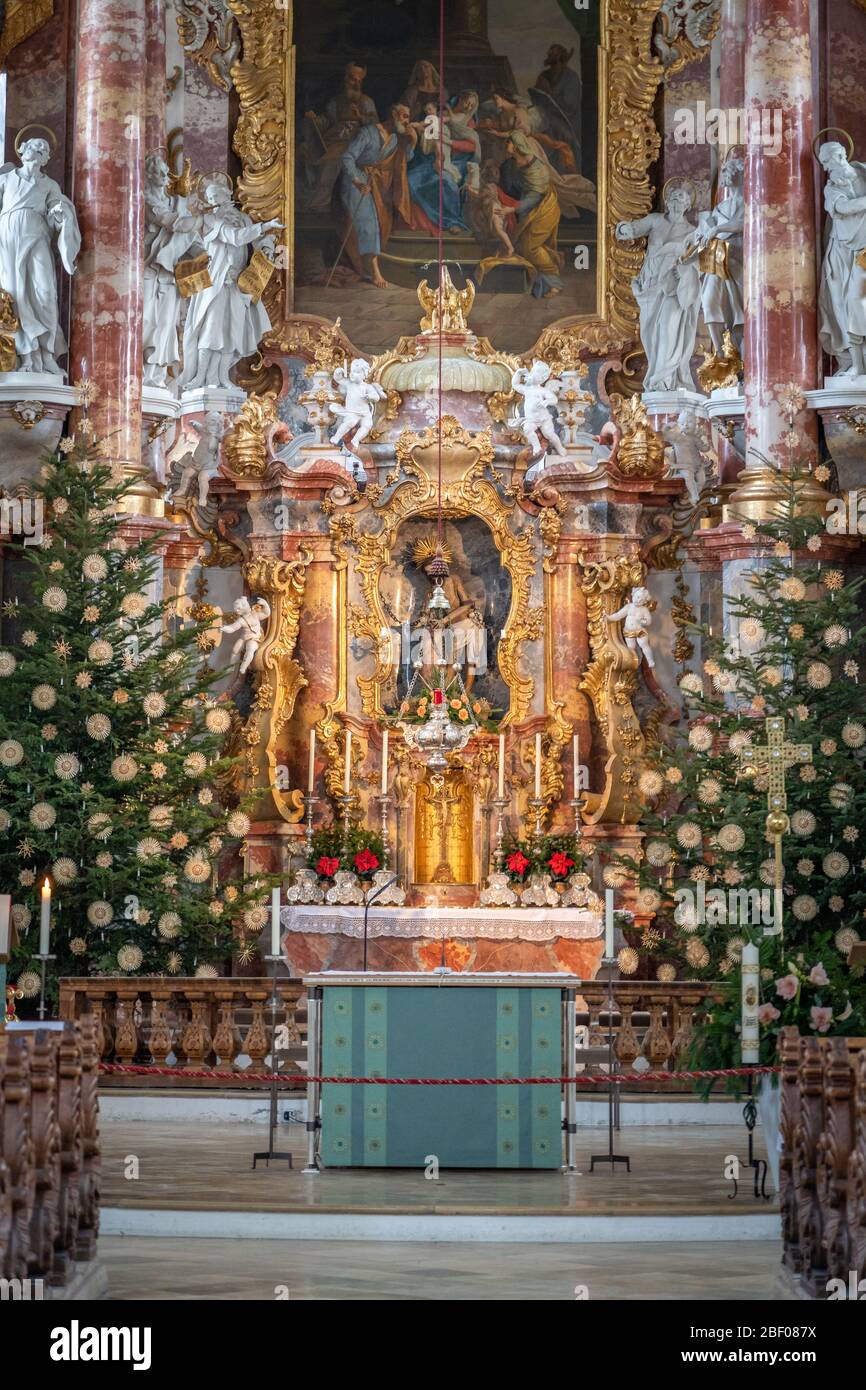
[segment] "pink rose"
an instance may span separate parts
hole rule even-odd
[[[816,986],[828,985],[830,982],[823,963],[819,961],[811,970],[809,976],[810,983]]]
[[[789,974],[776,980],[776,992],[783,1000],[790,1000],[796,997],[799,987],[799,982],[797,976],[793,974]]]
[[[826,1033],[831,1025],[833,1016],[831,1007],[827,1007],[813,1006],[810,1010],[810,1019],[813,1030],[822,1033]]]
[[[780,1017],[780,1011],[775,1008],[771,1003],[763,1003],[758,1010],[758,1016],[759,1024],[765,1026],[771,1023]]]

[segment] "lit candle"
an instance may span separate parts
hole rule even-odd
[[[280,886],[273,886],[271,897],[271,955],[277,957],[280,953]]]
[[[49,942],[51,907],[51,886],[48,877],[46,877],[41,888],[41,908],[39,950],[40,956],[47,956],[49,952]]]
[[[504,733],[500,733],[499,738],[498,767],[498,797],[500,800],[504,799],[505,756],[505,737]]]
[[[345,796],[350,793],[351,775],[351,746],[352,736],[351,731],[347,729],[345,736],[344,782],[343,787]]]
[[[389,732],[387,728],[383,730],[382,753],[381,784],[381,794],[383,797],[387,795],[388,787],[388,752]]]
[[[541,800],[541,734],[536,732],[535,739],[535,800]]]
[[[604,954],[606,959],[612,960],[614,956],[614,893],[612,889],[606,889],[605,894],[605,939]]]
[[[575,733],[573,736],[573,799],[577,800],[579,796],[579,736]]]
[[[312,796],[314,786],[315,774],[316,731],[314,727],[310,731],[309,751],[308,774],[308,795]]]
[[[757,945],[749,943],[743,947],[741,961],[741,1059],[744,1065],[757,1064],[759,1060],[759,1028],[758,1011],[760,994],[759,981],[759,951]]]

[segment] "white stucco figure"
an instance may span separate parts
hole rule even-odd
[[[652,619],[651,596],[648,589],[644,587],[636,587],[632,589],[629,601],[621,608],[608,616],[608,623],[621,621],[623,625],[623,637],[630,651],[640,651],[645,659],[649,667],[653,668],[655,664],[649,640],[649,631]]]
[[[38,138],[24,140],[19,148],[20,167],[8,163],[0,168],[0,284],[12,297],[19,326],[14,336],[19,370],[63,375],[56,358],[66,351],[67,343],[60,327],[54,249],[54,240],[63,269],[72,276],[80,246],[80,234],[74,204],[62,194],[59,185],[41,171],[51,156],[48,141]]]
[[[223,635],[240,632],[232,648],[231,662],[239,661],[238,674],[243,676],[249,668],[264,639],[266,622],[270,616],[271,610],[266,600],[259,598],[252,606],[248,599],[243,596],[235,601],[233,609],[237,616],[231,623],[223,625],[222,630]]]
[[[819,291],[819,334],[823,350],[837,359],[840,377],[866,376],[866,267],[860,264],[858,254],[866,248],[866,164],[849,161],[841,142],[829,141],[821,145],[817,157],[828,175],[824,191],[824,203],[829,223]]]
[[[536,360],[530,369],[518,368],[512,376],[512,389],[523,398],[523,415],[516,417],[514,424],[521,430],[535,457],[546,454],[548,444],[559,457],[566,457],[567,451],[555,429],[551,409],[557,408],[560,381],[551,379],[551,369],[544,361]]]
[[[686,216],[693,197],[683,185],[673,185],[665,194],[665,213],[655,212],[635,221],[616,224],[617,240],[630,240],[645,236],[647,240],[646,254],[640,271],[631,283],[640,312],[640,335],[648,366],[643,386],[645,391],[673,391],[679,388],[695,390],[689,363],[694,353],[700,304],[700,282],[695,258],[682,260],[695,229]]]
[[[255,353],[262,338],[271,329],[271,322],[263,304],[238,287],[238,278],[248,264],[250,245],[273,257],[274,240],[268,234],[282,225],[276,218],[258,224],[234,205],[231,192],[220,183],[213,182],[204,189],[208,207],[201,219],[197,238],[208,252],[211,286],[192,295],[184,329],[184,369],[180,380],[183,388],[192,389],[207,386],[231,389],[230,369],[240,360]]]
[[[226,429],[222,413],[218,411],[207,411],[202,423],[193,419],[189,421],[191,427],[200,436],[194,450],[189,451],[174,462],[173,471],[179,479],[173,490],[175,498],[186,497],[196,491],[199,508],[207,507],[209,483],[218,473],[220,462],[220,445]]]
[[[175,278],[175,268],[195,241],[196,219],[188,210],[185,199],[169,194],[170,171],[164,159],[156,153],[145,160],[145,194],[143,328],[144,384],[164,388],[168,383],[170,370],[178,367],[180,360],[178,333],[181,301]]]
[[[720,197],[712,211],[701,213],[693,238],[695,246],[701,250],[711,247],[716,268],[701,273],[701,307],[714,350],[719,355],[723,354],[723,336],[727,330],[738,350],[742,354],[743,330],[743,238],[745,209],[743,188],[744,162],[740,155],[732,154],[726,160],[719,174]]]
[[[377,383],[367,382],[370,365],[364,358],[355,358],[352,363],[347,377],[344,367],[337,368],[333,376],[334,384],[344,399],[343,403],[331,402],[331,412],[340,422],[330,441],[332,445],[340,445],[346,438],[355,449],[366,439],[372,427],[375,404],[386,397],[386,391]]]
[[[690,502],[694,505],[699,501],[700,494],[707,481],[707,464],[712,457],[707,450],[694,409],[688,408],[680,411],[675,424],[664,429],[663,434],[667,444],[664,457],[669,476],[682,477],[685,483]]]

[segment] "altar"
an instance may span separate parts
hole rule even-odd
[[[559,1079],[574,1073],[574,1056],[564,1039],[574,1036],[575,992],[581,981],[573,975],[490,972],[466,973],[324,971],[307,976],[310,1072],[312,1076],[414,1078],[499,1078],[508,1085],[380,1085],[358,1082],[310,1083],[308,1104],[317,1124],[309,1130],[308,1170],[320,1164],[326,1167],[498,1168],[556,1169],[574,1162],[574,1090]],[[510,1084],[514,1077],[551,1078],[550,1084]]]
[[[506,963],[509,970],[571,973],[584,978],[594,978],[603,948],[603,923],[598,912],[570,908],[378,907],[374,904],[369,908],[367,925],[368,963],[374,971],[431,971],[443,965],[451,970],[477,973],[499,969]],[[291,975],[297,977],[313,971],[359,970],[363,960],[364,910],[362,906],[293,904],[281,910],[282,951]]]

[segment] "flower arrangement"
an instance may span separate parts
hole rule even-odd
[[[319,828],[312,837],[312,847],[306,864],[315,871],[321,881],[331,882],[338,871],[348,871],[356,873],[360,879],[370,879],[376,871],[384,866],[385,852],[381,836],[363,827],[352,827],[344,843],[342,826],[332,824]]]
[[[576,837],[572,834],[544,836],[537,840],[510,841],[505,846],[503,868],[511,882],[519,884],[526,883],[533,873],[548,874],[554,882],[564,882],[572,873],[583,871],[584,857]]]

